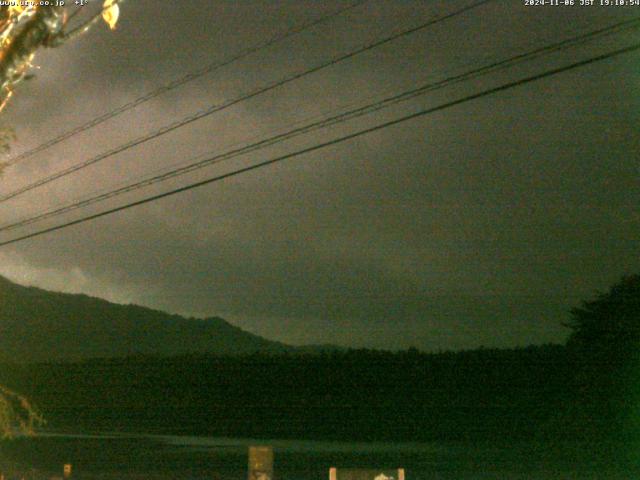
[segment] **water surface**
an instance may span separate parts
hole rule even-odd
[[[89,434],[49,433],[32,438],[23,438],[1,443],[0,466],[4,473],[37,479],[61,474],[63,464],[71,462],[76,479],[122,478],[238,480],[247,478],[247,450],[250,445],[270,445],[274,448],[276,478],[282,480],[306,480],[327,479],[329,467],[370,468],[391,469],[401,467],[406,469],[407,480],[416,479],[557,479],[635,478],[636,471],[632,472],[628,465],[617,465],[608,460],[610,451],[585,453],[584,445],[546,445],[530,443],[491,444],[463,443],[397,443],[393,442],[359,443],[298,440],[246,439],[206,437],[109,433]]]

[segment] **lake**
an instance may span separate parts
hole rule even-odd
[[[356,443],[297,440],[233,439],[227,438],[110,433],[90,434],[42,433],[36,437],[0,442],[0,469],[10,479],[18,473],[36,479],[62,475],[62,464],[73,463],[73,478],[100,479],[124,478],[238,480],[247,478],[247,448],[252,445],[268,445],[273,446],[275,478],[279,480],[327,480],[330,467],[368,468],[405,468],[407,480],[418,479],[556,479],[637,478],[638,470],[631,471],[629,464],[616,464],[607,459],[609,453],[595,449],[587,455],[580,445],[544,445],[529,443],[513,443],[501,445],[462,443]]]

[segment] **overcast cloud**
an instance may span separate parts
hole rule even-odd
[[[0,249],[0,273],[19,282],[56,290],[87,293],[118,302],[135,303],[192,316],[221,316],[254,333],[291,343],[331,343],[374,347],[439,349],[521,345],[563,341],[567,333],[560,324],[575,303],[640,268],[639,246],[640,56],[631,54],[472,102],[327,149],[115,215]],[[1,224],[117,186],[207,152],[217,152],[311,118],[415,85],[427,78],[443,78],[495,60],[638,15],[638,8],[525,8],[520,1],[498,1],[210,117],[0,205]],[[125,4],[117,31],[97,28],[74,44],[39,54],[37,77],[20,88],[3,118],[17,128],[16,154],[208,63],[228,57],[283,30],[345,6],[346,2],[257,1],[239,2],[133,0]],[[43,152],[5,172],[0,188],[4,193],[211,105],[328,59],[388,33],[422,22],[431,15],[459,8],[464,2],[370,1],[333,21],[194,82]],[[162,184],[144,192],[160,192],[460,96],[639,40],[637,30],[420,98],[396,108]],[[86,210],[92,212],[142,196],[138,192]],[[59,218],[19,231],[25,233],[64,220]]]

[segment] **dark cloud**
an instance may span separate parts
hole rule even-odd
[[[518,345],[564,340],[566,311],[582,298],[608,286],[622,274],[638,270],[638,126],[640,106],[638,56],[629,55],[486,98],[309,155],[129,211],[0,250],[1,274],[50,288],[77,291],[198,316],[219,315],[266,337],[299,343],[322,342],[395,348],[413,345],[428,349]],[[441,78],[507,55],[631,17],[633,10],[606,8],[523,8],[518,2],[498,2],[192,125],[0,206],[3,222],[126,182],[149,172],[276,131],[307,118],[358,103],[386,91],[399,91],[429,76]],[[237,52],[285,28],[347,5],[339,2],[162,2],[138,0],[124,6],[118,31],[95,30],[74,45],[40,55],[38,78],[19,91],[7,115],[18,129],[20,151],[114,107],[171,79]],[[331,57],[393,29],[406,28],[433,12],[455,8],[450,2],[429,3],[373,1],[326,26],[203,78],[18,165],[3,178],[3,191],[72,164],[189,113]],[[453,88],[330,131],[334,135],[612,48],[634,39],[631,32]],[[226,165],[212,167],[154,189],[161,190],[316,142],[330,134],[315,134]]]

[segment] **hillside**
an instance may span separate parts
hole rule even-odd
[[[281,352],[295,349],[282,343],[270,341],[242,330],[219,318],[194,319],[133,305],[121,305],[84,295],[56,293],[37,288],[20,286],[0,276],[0,350],[3,358],[22,362],[43,361],[69,361],[95,357],[120,357],[139,354],[166,355],[197,353],[240,354],[256,352]]]

